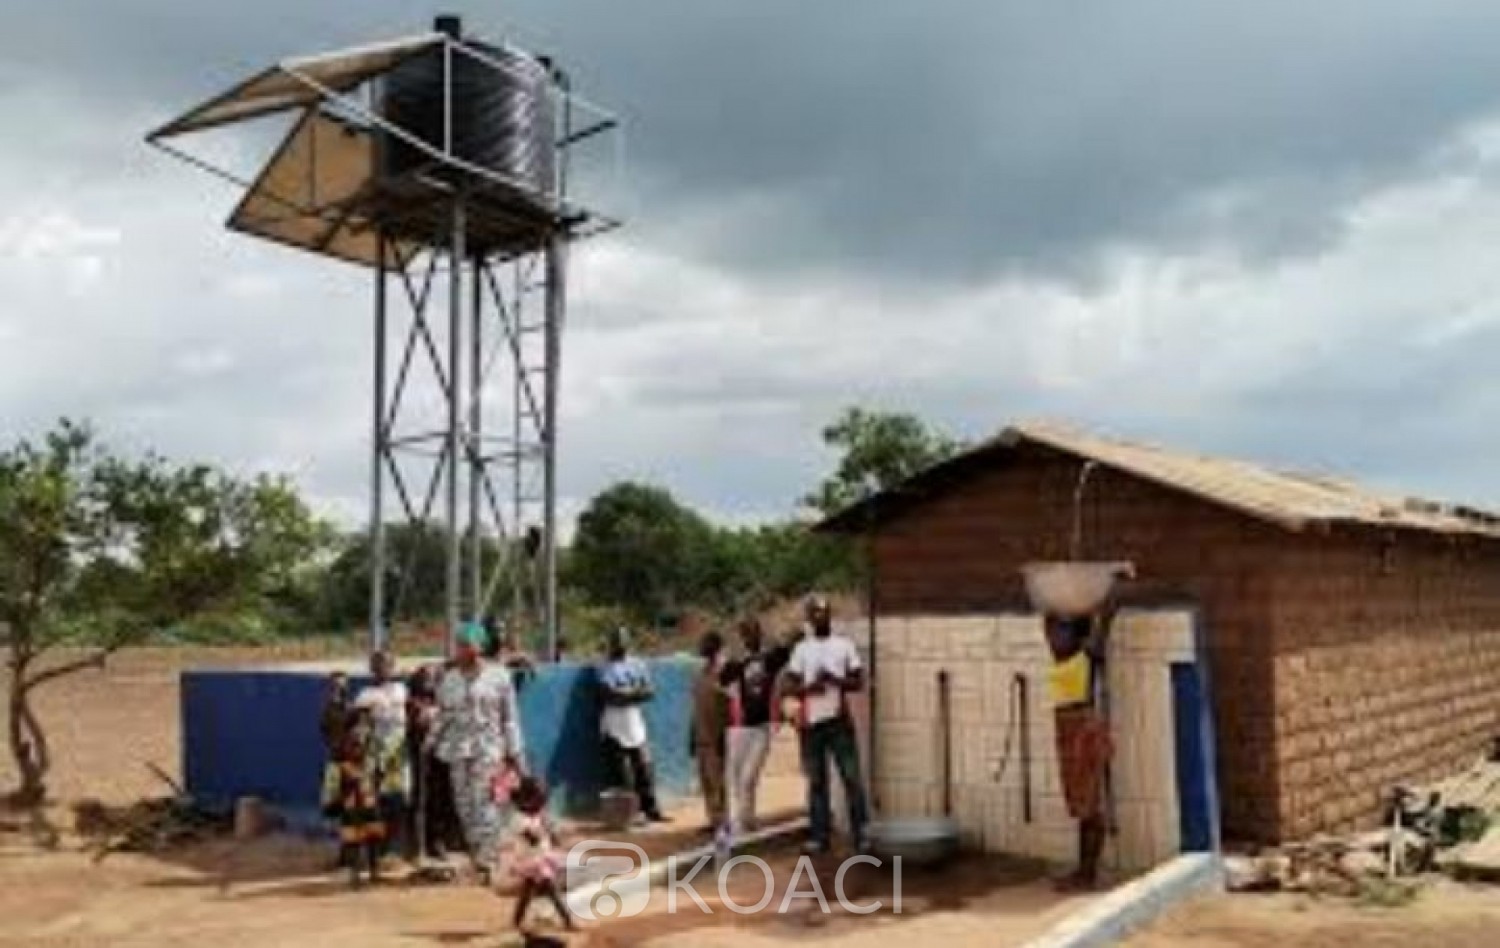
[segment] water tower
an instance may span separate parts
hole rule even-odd
[[[616,118],[577,95],[559,64],[508,45],[466,36],[457,17],[439,17],[429,34],[277,62],[147,135],[149,143],[238,185],[243,194],[228,220],[228,228],[369,270],[372,278],[373,401],[370,419],[371,646],[385,644],[389,618],[411,592],[415,562],[397,562],[388,543],[387,512],[396,508],[420,529],[439,521],[446,542],[444,588],[448,628],[500,612],[522,626],[541,623],[554,657],[558,635],[556,496],[559,373],[569,244],[618,225],[616,220],[581,203],[569,189],[569,172],[581,150],[615,137]],[[188,137],[230,127],[241,144],[271,115],[290,125],[257,173],[240,176],[221,159],[187,147]]]

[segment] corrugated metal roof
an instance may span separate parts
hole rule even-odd
[[[1002,454],[1028,441],[1139,477],[1292,530],[1300,530],[1311,524],[1343,524],[1500,538],[1500,515],[1430,500],[1375,491],[1342,478],[1277,470],[1243,461],[1201,455],[1094,435],[1049,422],[1025,422],[1008,428],[996,438],[915,476],[895,492],[904,494],[946,471],[972,464],[989,455]],[[859,512],[862,504],[831,517],[823,526],[835,531],[865,522],[871,511]],[[879,511],[881,496],[869,500]]]

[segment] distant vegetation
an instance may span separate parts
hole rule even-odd
[[[0,452],[0,635],[7,652],[7,738],[22,781],[13,798],[24,805],[41,802],[52,757],[47,738],[31,704],[34,691],[48,682],[102,663],[112,651],[182,625],[222,629],[232,637],[249,638],[293,624],[309,609],[323,580],[323,553],[334,538],[331,529],[314,517],[287,481],[268,478],[240,481],[205,465],[176,465],[157,457],[126,459],[101,448],[88,428],[64,422],[38,443],[24,440]]]
[[[209,465],[120,456],[100,444],[89,427],[64,421],[39,441],[22,440],[0,451],[0,644],[7,652],[8,739],[22,782],[14,796],[26,804],[43,799],[51,750],[30,702],[36,688],[65,675],[102,664],[111,651],[142,642],[251,643],[360,628],[366,623],[370,542],[365,530],[342,532],[313,513],[291,483],[279,478],[238,479]],[[717,525],[658,486],[622,482],[599,493],[581,514],[571,546],[562,551],[560,583],[565,630],[575,650],[587,649],[602,629],[624,622],[648,631],[674,628],[689,613],[727,619],[812,590],[851,590],[861,583],[861,559],[845,541],[812,533],[804,518],[741,528]],[[914,416],[849,409],[823,432],[824,443],[840,456],[833,472],[801,502],[807,515],[826,514],[893,484],[960,448]],[[436,625],[443,611],[445,535],[437,522],[389,525],[389,612],[394,622],[420,627]],[[492,545],[483,554],[494,563],[502,552]]]

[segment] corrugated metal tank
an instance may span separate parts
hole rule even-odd
[[[548,207],[555,203],[556,173],[556,133],[551,74],[545,65],[526,53],[470,39],[462,43],[484,58],[441,45],[404,61],[382,79],[379,110],[386,119],[440,151],[444,147],[446,109],[445,76],[449,63],[452,70],[451,154],[501,175],[518,187],[513,197],[523,204]],[[380,150],[380,172],[387,177],[398,177],[426,169],[438,177],[445,177],[444,170],[435,166],[435,159],[399,137],[386,134]],[[458,27],[455,21],[439,21],[438,28],[456,37]]]

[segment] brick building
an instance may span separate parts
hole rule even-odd
[[[1431,779],[1471,760],[1500,729],[1500,520],[1478,511],[1374,493],[1349,483],[1099,438],[1045,425],[1023,425],[827,520],[822,529],[870,536],[876,568],[877,625],[912,615],[1002,614],[1028,611],[1019,569],[1028,561],[1068,559],[1081,473],[1089,467],[1079,506],[1083,559],[1133,560],[1138,576],[1120,592],[1126,605],[1192,604],[1202,618],[1210,667],[1223,828],[1229,838],[1273,840],[1371,823],[1392,783]]]

